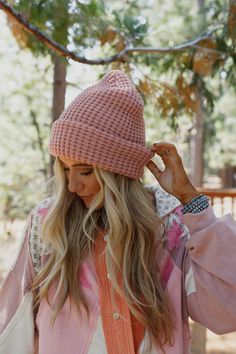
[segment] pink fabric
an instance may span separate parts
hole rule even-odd
[[[43,217],[43,218],[46,217],[46,216],[48,212],[48,208],[44,207],[45,208],[40,208],[38,211],[39,215]]]
[[[171,257],[167,251],[165,257],[163,254],[163,259],[164,257],[162,264],[160,266],[161,281],[164,286],[166,286],[168,282],[169,278],[174,267],[174,263]]]
[[[92,288],[90,283],[87,278],[88,266],[84,264],[81,268],[79,273],[79,277],[81,285],[85,287],[86,288],[90,289]]]
[[[54,327],[51,326],[52,309],[45,299],[42,300],[36,320],[39,335],[38,350],[38,354],[46,354],[87,353],[92,340],[93,334],[96,328],[98,315],[99,315],[99,307],[98,290],[97,286],[94,282],[94,270],[92,271],[90,267],[85,267],[87,271],[86,277],[88,281],[93,287],[89,288],[83,284],[82,285],[83,292],[89,305],[90,310],[89,319],[83,307],[80,314],[79,314],[73,303],[72,304],[69,297],[63,306],[55,322]],[[55,292],[55,291],[53,289],[50,295],[50,300]]]
[[[143,102],[141,97],[127,76],[122,72],[118,70],[114,70],[106,75],[102,79],[92,86],[84,90],[67,108],[53,125],[49,147],[51,153],[55,156],[62,156],[94,165],[109,171],[127,176],[134,179],[140,178],[143,174],[143,169],[149,160],[153,157],[153,153],[146,147],[145,138],[145,131],[143,115]]]
[[[190,331],[187,323],[184,322],[182,316],[182,300],[183,302],[182,294],[183,296],[182,287],[182,273],[180,269],[175,265],[168,280],[167,286],[166,290],[169,296],[172,308],[175,321],[174,336],[174,346],[167,344],[164,349],[166,354],[190,354],[190,339],[191,341]],[[156,348],[156,354],[160,353],[160,348]]]
[[[195,215],[187,214],[184,215],[184,220],[192,232],[192,236],[186,243],[186,247],[189,253],[189,259],[184,266],[192,265],[197,291],[187,297],[187,304],[190,316],[196,321],[201,323],[215,333],[220,334],[236,330],[236,305],[235,301],[236,295],[236,235],[235,222],[230,214],[218,219],[214,214],[211,208],[206,209],[208,210]],[[213,319],[209,314],[213,313]],[[213,278],[209,274],[215,275]],[[200,292],[201,297],[197,296]],[[217,283],[214,277],[218,279]]]
[[[30,289],[30,285],[32,281],[34,276],[34,272],[31,257],[29,250],[28,244],[29,240],[29,232],[31,225],[31,217],[29,217],[22,244],[19,250],[18,256],[16,262],[12,266],[0,290],[0,332],[1,334],[17,310],[25,293]]]
[[[168,250],[171,251],[176,247],[178,248],[180,244],[180,237],[182,234],[182,229],[180,225],[174,220],[171,228],[167,230],[168,246]]]
[[[168,292],[175,318],[174,346],[165,346],[165,354],[186,354],[190,352],[190,337],[187,319],[185,313],[200,323],[217,333],[224,333],[236,330],[236,223],[229,214],[221,219],[216,218],[210,207],[199,214],[193,215],[187,214],[183,216],[182,220],[177,218],[176,212],[169,213],[163,219],[168,225],[167,230],[176,227],[175,222],[180,225],[183,230],[183,234],[179,235],[181,242],[172,251],[178,255],[183,254],[182,261],[179,267],[174,263],[176,258],[172,257],[173,267],[170,275],[167,280],[166,292]],[[88,353],[97,325],[97,321],[100,313],[99,300],[99,292],[95,267],[92,260],[88,259],[83,264],[82,271],[78,276],[81,282],[84,293],[90,307],[90,315],[88,319],[84,312],[80,316],[75,309],[70,307],[70,299],[68,298],[59,315],[53,328],[50,327],[51,308],[44,299],[41,303],[36,322],[39,330],[39,354],[62,354],[66,353],[81,354]],[[29,249],[29,232],[31,220],[25,233],[25,238],[18,258],[1,289],[0,294],[0,335],[14,314],[24,293],[28,291],[33,277],[32,264]],[[185,289],[185,278],[192,267],[196,289],[187,295]],[[185,233],[185,227],[181,224],[183,220],[191,232],[191,236]],[[152,353],[158,353],[158,348]],[[171,264],[167,262],[167,268]]]

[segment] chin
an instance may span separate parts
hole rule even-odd
[[[89,208],[90,207],[92,202],[89,202],[83,201],[84,205],[88,210]],[[104,205],[104,203],[102,203],[95,209],[97,210],[101,209]]]

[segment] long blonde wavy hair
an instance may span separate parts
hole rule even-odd
[[[55,296],[50,304],[53,308],[53,324],[68,295],[76,305],[79,312],[84,307],[89,316],[89,307],[83,294],[78,278],[78,272],[82,263],[88,255],[92,255],[94,243],[98,232],[98,223],[100,219],[102,209],[106,211],[106,227],[108,235],[108,240],[106,250],[106,257],[107,267],[114,290],[126,299],[131,312],[147,329],[152,337],[161,348],[166,342],[171,343],[173,334],[173,324],[169,302],[159,277],[156,262],[157,257],[162,248],[162,239],[164,228],[161,221],[156,214],[153,199],[140,180],[135,180],[94,167],[94,172],[101,188],[88,210],[83,204],[79,197],[68,191],[68,183],[64,169],[58,157],[54,166],[55,173],[54,182],[53,201],[43,225],[42,233],[43,243],[51,245],[51,253],[48,260],[37,276],[33,284],[35,303],[36,307],[44,297],[49,301],[49,289],[53,284],[57,284]],[[122,274],[122,289],[118,280],[118,274]],[[103,203],[103,209],[99,208]]]

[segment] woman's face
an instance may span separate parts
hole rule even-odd
[[[68,188],[71,193],[75,193],[83,200],[86,207],[89,208],[92,201],[96,195],[100,190],[100,186],[94,172],[93,166],[85,163],[81,161],[73,160],[68,158],[60,157],[59,158],[64,168],[68,181]]]

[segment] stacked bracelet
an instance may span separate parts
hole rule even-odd
[[[202,211],[208,207],[209,205],[209,200],[207,196],[202,194],[200,194],[192,199],[183,207],[182,212],[183,214],[190,213],[194,214]]]

